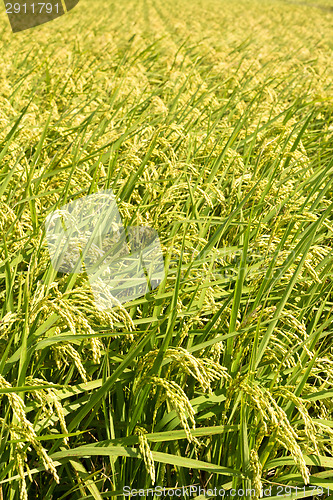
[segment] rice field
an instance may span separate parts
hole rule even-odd
[[[0,109],[0,308],[0,351],[1,435],[0,500],[39,499],[170,498],[173,490],[182,498],[333,498],[333,403],[332,296],[333,232],[333,13],[331,0],[296,2],[277,0],[120,0],[82,0],[70,13],[39,27],[13,34],[3,8],[1,12]],[[106,311],[95,302],[86,273],[60,273],[52,267],[45,237],[45,218],[66,203],[112,188],[124,224],[148,226],[158,232],[164,256],[165,278],[155,291]]]

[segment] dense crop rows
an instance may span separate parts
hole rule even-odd
[[[115,2],[82,0],[73,12],[41,27],[13,35],[3,12],[1,20],[0,103],[0,228],[0,348],[1,438],[0,499],[103,498],[122,494],[124,486],[138,488],[186,486],[255,489],[243,498],[258,497],[262,488],[272,487],[272,497],[280,484],[303,488],[303,496],[310,496],[304,484],[331,489],[333,421],[332,282],[333,187],[332,14],[329,10],[275,0],[132,0]],[[58,274],[51,266],[44,233],[44,218],[56,207],[105,188],[113,188],[125,224],[149,225],[158,231],[164,252],[166,278],[156,291],[107,313],[95,305],[86,275]]]

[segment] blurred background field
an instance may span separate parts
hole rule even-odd
[[[140,488],[185,486],[253,490],[233,498],[259,498],[261,489],[272,486],[271,497],[277,496],[279,487],[304,488],[298,498],[322,494],[329,499],[333,473],[332,445],[333,429],[332,275],[333,71],[333,13],[327,9],[276,0],[167,0],[81,1],[73,11],[47,24],[21,33],[12,34],[4,9],[1,13],[0,106],[0,308],[0,344],[1,442],[0,499],[124,498],[123,487]],[[111,187],[126,225],[144,224],[158,231],[164,252],[166,278],[156,291],[107,313],[95,305],[86,275],[59,274],[51,268],[43,224],[48,213],[71,201]],[[141,498],[160,498],[157,494],[142,493]],[[328,0],[317,0],[321,6],[333,6]]]

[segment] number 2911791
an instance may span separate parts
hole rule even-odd
[[[44,3],[38,2],[40,3],[26,3],[22,4],[16,3],[6,3],[6,13],[11,14],[22,14],[27,13],[32,14],[45,13],[49,14],[54,13],[59,13],[59,4],[57,3],[51,4],[53,3]]]

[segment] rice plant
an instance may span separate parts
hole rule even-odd
[[[2,13],[0,196],[0,346],[1,440],[0,499],[40,499],[165,498],[178,487],[182,497],[221,498],[222,491],[236,499],[331,497],[333,419],[332,282],[333,188],[332,13],[326,9],[275,0],[178,0],[144,0],[113,3],[81,1],[73,11],[43,26],[13,35]],[[156,290],[106,311],[95,301],[86,273],[57,272],[52,266],[45,235],[46,216],[68,203],[111,188],[125,226],[149,226],[158,233],[164,256],[165,278]]]

